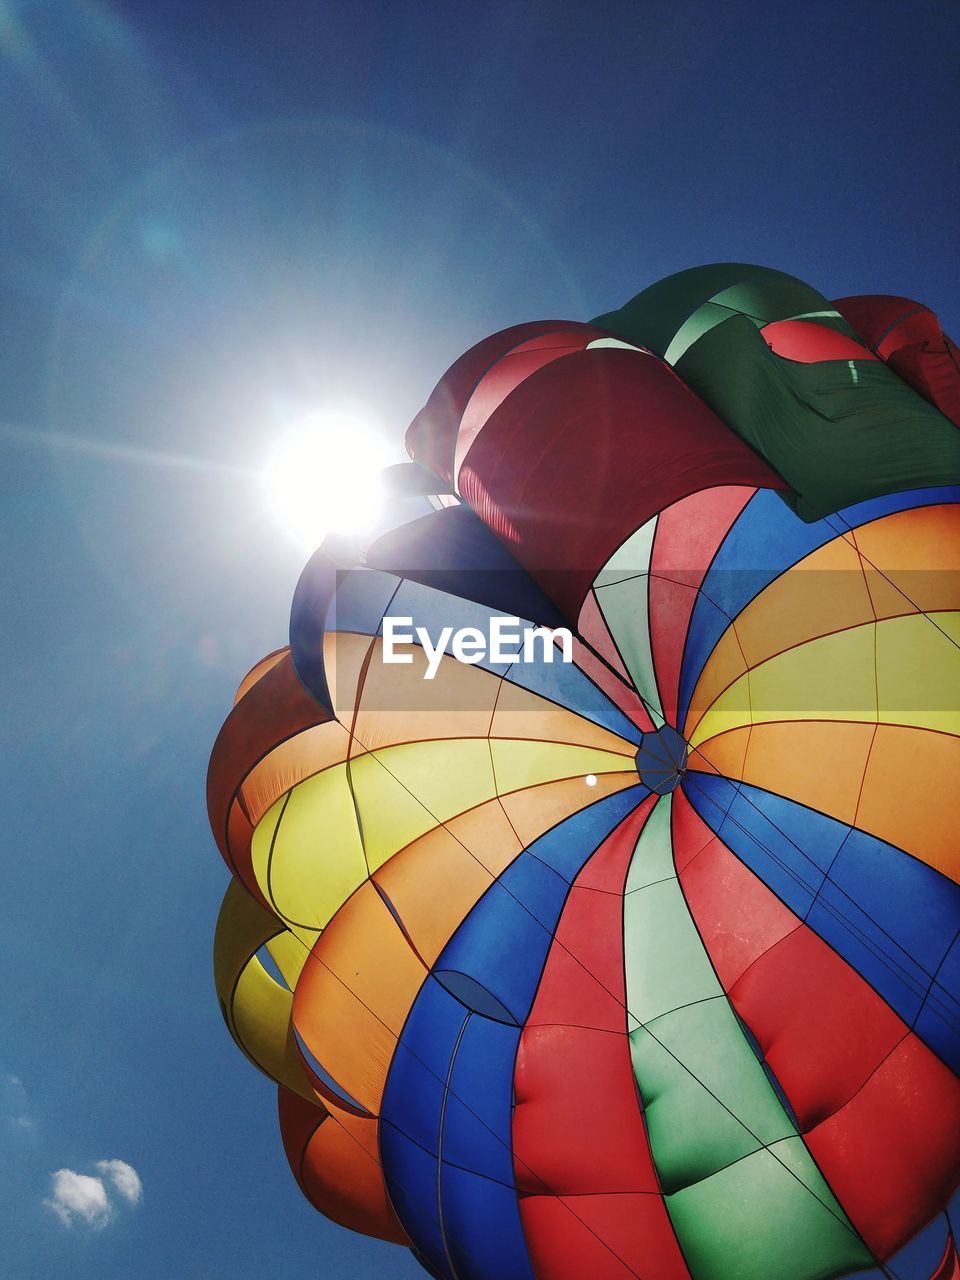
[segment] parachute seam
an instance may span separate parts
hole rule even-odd
[[[916,306],[899,314],[896,319],[885,328],[876,340],[872,348],[875,354],[879,355],[879,348],[890,334],[906,320],[914,316],[928,311],[929,309],[923,306]]]
[[[471,1010],[467,1009],[453,1048],[443,1089],[443,1096],[440,1113],[437,1143],[437,1176],[436,1185],[438,1224],[445,1255],[449,1266],[455,1280],[459,1280],[459,1275],[451,1254],[444,1224],[442,1186],[442,1177],[444,1164],[443,1151],[443,1142],[444,1126],[448,1099],[451,1093],[451,1082],[461,1042],[472,1015]]]
[[[267,894],[278,916],[282,921],[283,917],[275,896],[272,883],[272,872],[274,852],[280,828],[293,793],[291,789],[284,797],[280,813],[271,836],[270,847],[268,853],[266,873],[266,884]]]
[[[866,727],[876,727],[876,721],[811,716],[799,719],[785,719],[761,722],[754,725],[745,724],[713,734],[695,746],[689,746],[690,754],[699,756],[702,762],[696,771],[726,777],[732,786],[743,781],[720,774],[716,767],[702,751],[702,746],[747,728],[761,728],[773,725],[848,725]],[[952,732],[927,725],[910,724],[892,720],[879,723],[880,728],[901,729],[919,733],[928,733],[947,738],[956,738]],[[834,816],[822,810],[814,810],[828,817]],[[792,801],[806,808],[812,808],[800,801]],[[916,857],[907,850],[903,849],[905,856]],[[758,784],[747,783],[753,787]],[[757,789],[766,790],[758,785]],[[884,840],[888,845],[892,842]]]
[[[931,978],[916,1014],[910,1024],[910,1028],[915,1031],[916,1025],[931,999],[933,988],[942,969],[953,948],[960,937],[960,929],[958,929],[951,942],[945,951]],[[942,1001],[937,1001],[943,1012],[938,1013],[942,1021],[948,1024],[952,1021],[956,1027],[956,1021],[945,1007]],[[952,1003],[956,1003],[951,997]]]
[[[369,879],[372,874],[366,849],[363,823],[353,781],[352,770],[353,755],[350,751],[348,742],[348,750],[345,760],[345,778],[350,795],[362,854]],[[369,643],[360,671],[357,689],[352,709],[351,726],[347,731],[350,741],[356,740],[354,732],[359,714],[360,704],[376,641],[375,634]]]

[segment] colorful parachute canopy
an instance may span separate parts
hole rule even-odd
[[[849,298],[836,305],[781,273],[727,264],[681,273],[592,324],[532,323],[489,337],[454,364],[409,430],[408,490],[446,495],[435,514],[395,529],[368,549],[365,566],[339,572],[322,548],[308,564],[294,599],[289,646],[262,661],[244,681],[210,759],[209,804],[214,833],[233,874],[216,934],[216,981],[224,1017],[240,1048],[279,1084],[281,1135],[306,1197],[337,1223],[411,1247],[431,1275],[453,1279],[826,1280],[833,1277],[958,1280],[956,1189],[960,1164],[960,923],[956,805],[960,789],[960,382],[955,349],[928,310],[898,298]],[[504,615],[573,631],[572,661],[446,652],[430,680],[424,641],[406,646],[407,664],[389,664],[385,617],[435,639],[446,626],[488,633]]]

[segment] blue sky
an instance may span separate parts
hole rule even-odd
[[[336,1229],[309,1209],[289,1175],[277,1132],[273,1089],[237,1052],[220,1022],[211,976],[212,929],[227,876],[207,828],[203,792],[207,754],[240,678],[258,657],[284,642],[292,590],[305,557],[267,512],[258,475],[273,439],[301,414],[348,400],[378,418],[399,460],[403,430],[452,359],[491,331],[528,318],[590,318],[672,271],[711,260],[753,260],[797,274],[829,296],[871,291],[907,294],[931,305],[954,335],[960,327],[957,263],[960,193],[955,151],[960,40],[954,4],[830,3],[478,3],[353,0],[347,3],[0,2],[0,469],[3,893],[0,903],[0,1273],[15,1280],[387,1276],[422,1274],[403,1253]],[[47,1204],[58,1169],[101,1180],[109,1222],[67,1225]],[[143,1183],[140,1200],[121,1192],[111,1160],[129,1163]]]

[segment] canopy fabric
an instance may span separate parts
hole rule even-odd
[[[782,272],[722,263],[673,276],[589,325],[546,320],[493,335],[455,363],[407,434],[419,485],[444,495],[448,506],[380,538],[362,565],[343,572],[322,548],[306,567],[293,602],[289,647],[267,657],[244,680],[212,754],[208,785],[211,824],[232,876],[217,931],[215,969],[222,1014],[243,1052],[279,1084],[281,1136],[296,1178],[314,1206],[341,1224],[410,1247],[430,1274],[449,1280],[842,1280],[956,1280],[960,1138],[960,868],[954,811],[960,784],[960,440],[954,420],[955,349],[926,308],[894,298],[827,300]],[[572,662],[543,643],[511,659],[444,652],[433,674],[425,640],[450,627],[485,635],[504,613],[528,625],[570,628]],[[406,622],[405,662],[388,662],[388,619]]]

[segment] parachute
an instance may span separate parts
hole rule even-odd
[[[378,537],[359,566],[344,568],[322,547],[308,563],[293,601],[289,643],[246,676],[212,753],[207,790],[213,831],[232,874],[215,936],[215,978],[224,1017],[241,1050],[278,1084],[282,1143],[304,1195],[335,1223],[411,1248],[429,1273],[447,1280],[819,1280],[847,1276],[956,1280],[960,1143],[960,898],[955,798],[960,794],[960,377],[956,349],[927,308],[897,297],[828,300],[789,275],[726,263],[673,275],[596,321],[525,323],[481,341],[450,368],[409,430],[398,486],[434,496],[434,511]],[[445,651],[430,680],[422,645],[386,662],[384,618],[434,636],[447,626],[483,636],[502,617],[573,634],[571,663],[543,644],[527,655]]]

